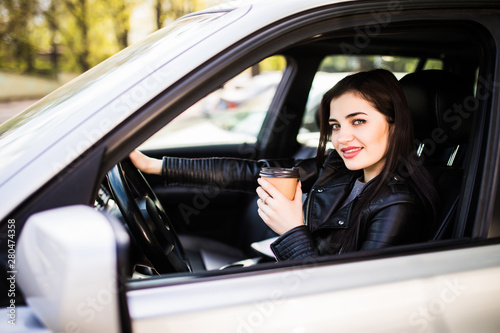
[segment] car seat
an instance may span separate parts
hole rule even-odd
[[[409,107],[413,120],[417,152],[423,160],[424,165],[434,178],[435,184],[441,199],[440,212],[436,226],[430,237],[431,240],[451,238],[453,230],[453,225],[464,179],[464,169],[466,165],[465,155],[471,129],[472,119],[465,119],[471,114],[467,107],[471,105],[476,105],[472,89],[468,88],[470,86],[458,76],[452,73],[440,70],[426,70],[408,74],[400,79]]]

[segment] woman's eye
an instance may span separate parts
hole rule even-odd
[[[339,129],[340,127],[340,125],[338,124],[330,124],[330,126],[333,132],[334,131],[335,131]]]
[[[367,121],[363,119],[356,119],[353,121],[353,125],[361,125],[365,123]]]

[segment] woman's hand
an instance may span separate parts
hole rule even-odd
[[[294,200],[289,200],[270,183],[264,179],[260,178],[259,177],[258,182],[260,186],[257,189],[257,193],[259,197],[258,203],[258,214],[267,225],[275,232],[280,235],[298,226],[303,225],[302,200],[302,191],[300,181],[297,184]]]
[[[137,150],[133,150],[129,155],[129,157],[136,168],[137,168],[143,172],[150,174],[154,174],[161,175],[162,167],[162,160],[149,157],[145,155]]]

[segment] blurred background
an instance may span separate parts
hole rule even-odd
[[[52,91],[131,44],[187,14],[230,1],[226,0],[0,0],[0,125]],[[187,127],[186,122],[206,126],[208,118],[214,127],[224,130],[219,139],[227,143],[227,131],[231,132],[230,141],[237,134],[245,133],[244,141],[254,141],[287,62],[283,57],[275,56],[266,59],[248,69],[192,107],[192,115],[184,117],[184,121],[170,127],[181,129]],[[419,59],[388,56],[361,56],[337,55],[325,58],[314,81],[307,107],[306,120],[313,125],[315,112],[323,93],[344,76],[352,72],[379,67],[391,70],[399,77],[414,70]],[[169,139],[172,144],[189,143],[185,135]],[[440,69],[441,61],[431,60],[425,64]],[[307,125],[305,129],[308,133],[317,131]],[[198,134],[203,129],[195,128]],[[164,147],[164,139],[159,143]]]
[[[60,86],[124,48],[156,30],[161,28],[183,15],[229,1],[227,0],[0,0],[0,124]]]

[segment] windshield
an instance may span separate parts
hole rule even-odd
[[[212,24],[228,12],[219,12],[190,16],[179,20],[147,37],[141,41],[125,49],[44,98],[17,116],[0,126],[0,165],[5,166],[22,155],[32,155],[31,160],[45,147],[58,140],[66,133],[76,129],[78,125],[93,116],[96,112],[109,105],[121,95],[139,85],[144,89],[136,100],[127,101],[119,107],[126,110],[117,115],[110,113],[110,117],[114,117],[114,123],[117,117],[125,117],[156,95],[160,89],[173,78],[167,77],[163,80],[159,80],[153,76],[159,69],[180,54],[219,29],[228,23],[226,19],[219,24]],[[152,77],[158,81],[154,88],[148,82]]]

